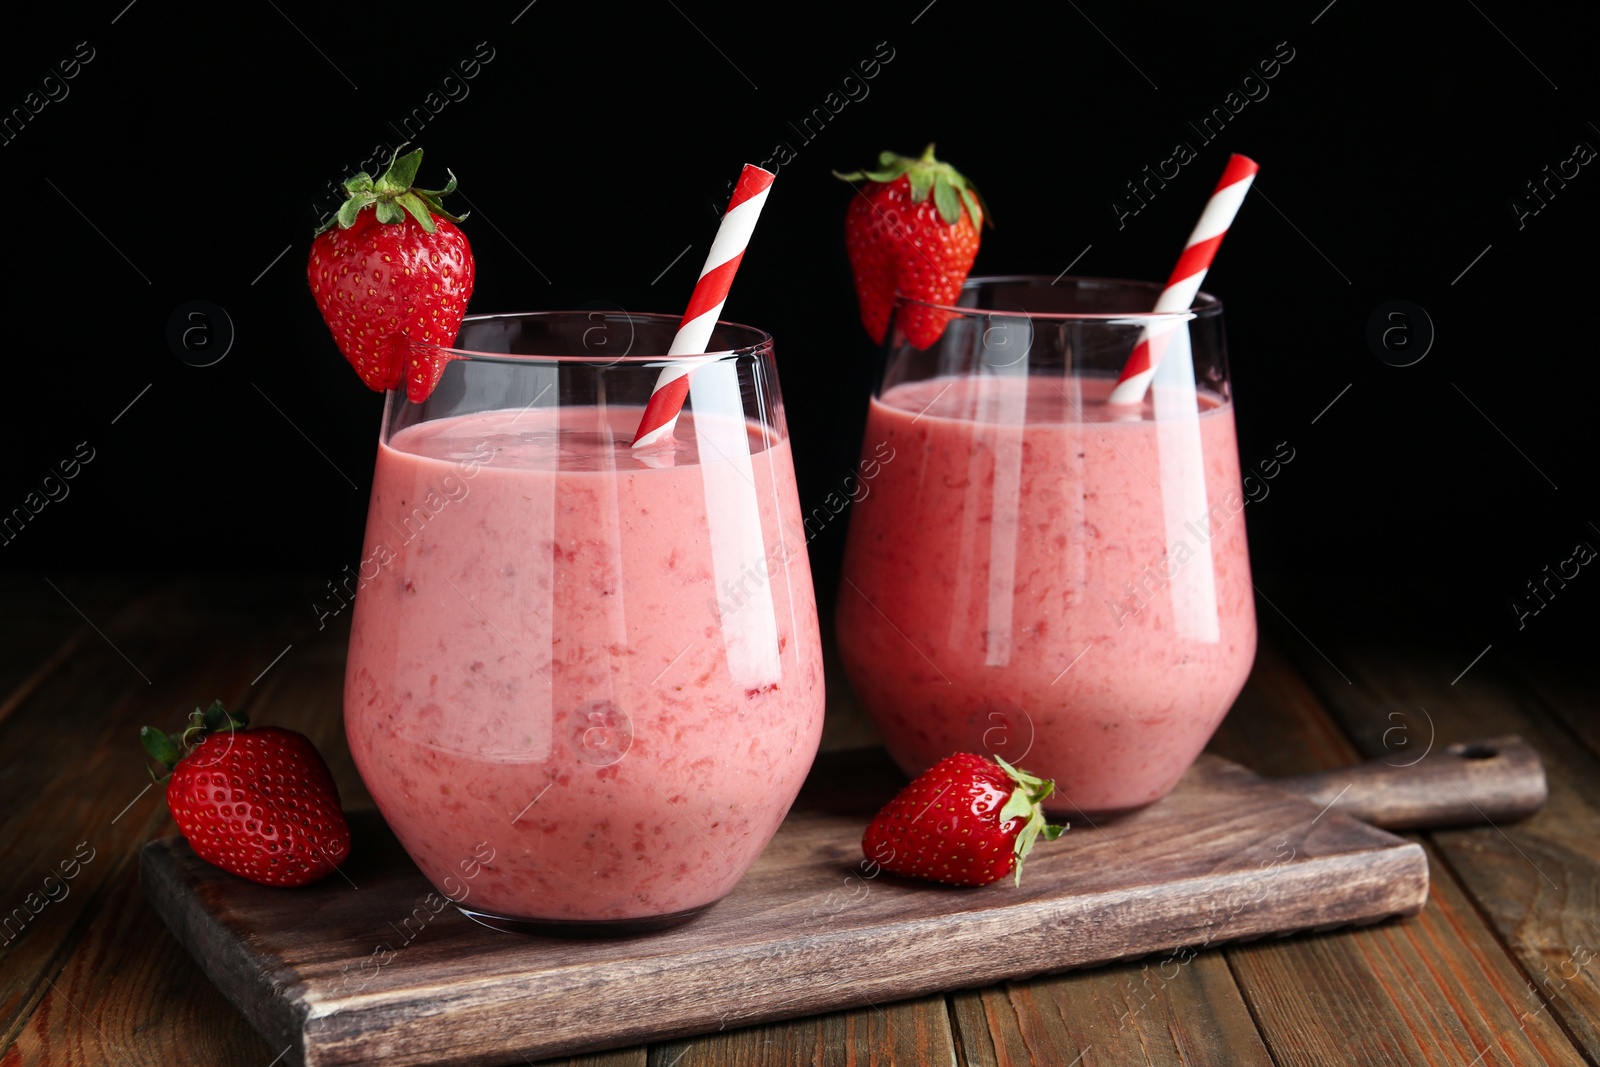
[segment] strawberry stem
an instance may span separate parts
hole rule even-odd
[[[1048,841],[1056,839],[1069,828],[1069,824],[1054,825],[1047,822],[1042,809],[1042,802],[1054,792],[1055,786],[1052,780],[1042,779],[1012,766],[997,755],[994,759],[1017,784],[999,814],[1001,824],[1012,818],[1027,818],[1017,837],[1013,848],[1016,859],[1014,871],[1015,884],[1019,886],[1024,862],[1039,836]]]
[[[400,224],[408,214],[428,233],[435,232],[434,214],[459,224],[466,216],[452,215],[442,207],[441,198],[455,190],[458,181],[448,168],[449,181],[442,189],[431,190],[415,187],[413,183],[421,163],[423,151],[419,148],[403,156],[399,153],[407,146],[401,145],[395,152],[387,169],[375,180],[365,172],[359,172],[344,182],[346,200],[334,217],[316,231],[321,234],[337,226],[342,229],[352,228],[363,209],[372,207],[380,224]]]
[[[140,740],[147,753],[166,768],[169,774],[180,758],[178,749],[167,735],[153,727],[145,726],[140,729]],[[161,776],[157,781],[164,781],[166,776]],[[153,768],[151,774],[155,777]]]
[[[163,784],[169,779],[173,768],[210,734],[245,729],[248,725],[248,717],[243,713],[229,713],[220,701],[214,699],[204,711],[196,707],[190,714],[183,731],[170,735],[148,725],[140,729],[140,741],[146,752],[164,768],[164,773],[158,774],[154,768],[150,768],[152,779]]]
[[[959,222],[964,207],[976,228],[982,228],[987,214],[986,207],[976,189],[962,174],[949,164],[935,158],[935,144],[930,143],[919,158],[901,156],[891,151],[880,152],[878,169],[857,171],[846,174],[834,171],[835,178],[851,182],[866,180],[887,184],[903,176],[909,180],[913,203],[923,203],[932,192],[941,219],[948,225],[954,226]]]

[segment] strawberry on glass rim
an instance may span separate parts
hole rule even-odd
[[[350,834],[332,774],[311,741],[300,733],[276,727],[249,727],[245,715],[228,712],[215,700],[205,711],[195,708],[182,732],[170,736],[148,725],[139,732],[143,747],[165,770],[151,773],[158,783],[165,783],[168,807],[181,833],[199,858],[243,878],[268,886],[303,886],[327,876],[343,862],[350,850]]]
[[[985,210],[977,190],[956,168],[935,158],[933,143],[917,159],[886,151],[879,155],[879,168],[834,176],[859,185],[847,211],[845,234],[863,326],[876,344],[883,342],[896,293],[927,304],[955,305],[978,252]],[[908,309],[901,325],[908,341],[920,350],[936,343],[953,315],[914,305]]]
[[[986,885],[1012,874],[1019,886],[1023,863],[1039,837],[1055,841],[1068,827],[1047,823],[1041,803],[1054,792],[1054,783],[1013,767],[1003,759],[960,753],[945,758],[904,787],[873,819],[863,836],[863,851],[869,859],[898,875],[964,886]]]
[[[378,392],[397,387],[404,379],[409,400],[421,403],[438,383],[449,357],[441,350],[455,343],[475,281],[475,264],[467,238],[457,225],[465,216],[450,215],[440,201],[457,187],[453,173],[443,189],[429,190],[412,186],[423,156],[421,148],[402,156],[398,148],[386,172],[376,180],[362,171],[343,183],[347,199],[336,215],[315,235],[307,269],[312,294],[341,352],[368,386]]]

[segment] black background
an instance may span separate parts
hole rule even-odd
[[[96,458],[0,552],[8,583],[91,569],[299,571],[309,601],[359,552],[380,404],[341,360],[308,294],[303,264],[328,185],[399,139],[394,126],[477,54],[477,72],[420,131],[426,185],[451,167],[461,180],[480,277],[472,311],[554,309],[600,302],[637,311],[681,311],[739,165],[791,146],[726,312],[776,335],[804,503],[816,505],[852,467],[877,356],[858,325],[840,231],[850,192],[828,172],[868,164],[883,147],[914,153],[930,140],[982,188],[999,225],[985,236],[976,272],[1074,273],[1162,280],[1231,150],[1258,159],[1263,171],[1205,285],[1225,300],[1243,461],[1249,466],[1286,440],[1297,456],[1246,511],[1263,621],[1290,619],[1311,639],[1337,625],[1396,630],[1459,644],[1463,664],[1484,645],[1588,640],[1600,582],[1585,571],[1520,631],[1511,598],[1583,540],[1600,548],[1592,432],[1597,356],[1591,314],[1600,164],[1591,163],[1521,224],[1511,202],[1581,142],[1600,147],[1587,19],[1576,4],[1560,11],[1490,0],[1391,5],[1364,0],[1142,7],[1087,0],[1032,6],[934,0],[754,7],[685,0],[596,5],[566,0],[354,7],[281,0],[217,4],[114,0],[31,9],[0,46],[0,108],[9,113],[77,51],[94,57],[0,148],[7,190],[3,242],[7,373],[0,511],[10,511],[84,440]],[[1366,341],[1369,316],[1392,298],[1421,305],[1437,331],[1427,358],[1408,368],[1383,363]],[[168,317],[190,299],[224,307],[236,333],[228,356],[209,368],[186,365],[166,342]],[[1199,155],[1121,227],[1111,201],[1182,139]],[[1294,56],[1209,145],[1189,128],[1268,58]],[[893,55],[809,143],[792,129],[866,59]],[[836,522],[812,545],[821,601],[831,604],[845,524]]]

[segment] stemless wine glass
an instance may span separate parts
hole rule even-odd
[[[468,318],[436,391],[421,405],[390,391],[380,437],[345,683],[346,729],[359,772],[400,843],[441,893],[485,925],[565,936],[634,933],[685,922],[728,893],[766,846],[798,792],[820,740],[824,694],[816,611],[771,337],[750,327],[718,323],[707,355],[674,360],[693,364],[687,403],[669,444],[636,453],[630,445],[678,322],[677,317],[603,312],[552,312]]]
[[[851,516],[837,616],[840,651],[848,676],[902,770],[915,775],[954,751],[990,752],[1057,782],[1052,812],[1108,813],[1139,807],[1166,794],[1197,756],[1238,694],[1252,664],[1257,636],[1220,303],[1203,293],[1186,313],[1151,314],[1160,286],[1122,281],[1011,277],[971,279],[956,308],[897,299],[882,385],[871,400],[863,456],[874,460],[875,477]],[[1163,336],[1162,358],[1149,393],[1140,405],[1107,405],[1116,376],[1146,329]]]

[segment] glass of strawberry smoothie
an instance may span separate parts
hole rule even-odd
[[[895,323],[932,316],[946,323],[938,343],[918,350],[897,324],[890,329],[883,383],[870,402],[862,464],[875,475],[851,516],[836,628],[846,672],[898,764],[912,776],[957,751],[990,752],[1057,782],[1050,812],[1096,814],[1134,809],[1164,796],[1200,752],[1242,687],[1254,659],[1256,628],[1220,303],[1202,293],[1188,313],[1153,315],[1160,286],[1094,279],[1022,277],[969,280],[958,307],[940,308],[897,300]],[[1106,398],[1142,330],[1170,329],[1153,386],[1141,405],[1110,407]]]
[[[795,797],[817,750],[825,701],[818,623],[771,337],[748,327],[719,322],[705,357],[693,357],[688,400],[669,444],[637,453],[630,446],[678,318],[600,311],[469,317],[437,390],[420,406],[394,391],[387,398],[359,577],[345,686],[346,731],[360,774],[402,845],[442,895],[485,925],[565,936],[636,933],[685,922],[727,894],[766,846]]]

